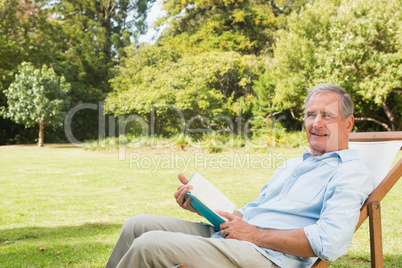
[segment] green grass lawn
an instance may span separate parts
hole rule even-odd
[[[180,172],[189,177],[195,171],[203,174],[239,207],[254,199],[263,185],[269,180],[275,170],[284,160],[301,154],[301,149],[276,149],[268,153],[248,152],[239,150],[211,155],[193,151],[143,150],[127,154],[125,158],[114,153],[105,153],[86,151],[80,148],[64,146],[49,146],[44,148],[26,147],[0,147],[0,267],[103,267],[107,260],[117,240],[121,226],[126,219],[134,215],[146,213],[171,216],[198,222],[201,218],[178,207],[173,196],[178,185],[177,174]],[[402,185],[400,181],[391,191],[382,204],[384,252],[386,267],[402,267],[401,248],[401,215],[400,210]],[[330,267],[370,267],[370,255],[367,223],[356,233],[348,253],[334,263]]]

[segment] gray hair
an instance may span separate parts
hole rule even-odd
[[[305,100],[305,107],[307,107],[307,103],[308,103],[310,99],[314,94],[326,92],[333,92],[337,94],[341,97],[341,103],[340,108],[342,119],[344,120],[350,116],[353,115],[354,108],[354,104],[350,95],[341,87],[335,85],[329,84],[318,84],[309,90],[309,92]]]

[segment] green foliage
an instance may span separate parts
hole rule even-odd
[[[69,103],[67,96],[70,89],[69,84],[66,83],[64,77],[58,77],[52,68],[48,68],[45,64],[41,69],[36,69],[32,64],[23,62],[20,68],[15,80],[4,93],[7,98],[8,107],[2,111],[3,115],[18,123],[23,124],[27,127],[30,127],[39,124],[46,126],[51,124],[53,126],[62,125]]]
[[[254,90],[256,97],[252,102],[254,103],[253,109],[253,115],[265,116],[264,117],[270,114],[276,110],[273,105],[272,99],[275,93],[275,84],[272,79],[266,71],[265,73],[259,76],[259,79],[254,81],[253,91]]]
[[[252,122],[253,128],[259,128],[257,129],[265,128],[272,123],[273,117],[278,108],[273,105],[272,100],[275,94],[275,85],[272,78],[266,70],[258,79],[254,81],[253,91],[254,91],[256,97],[251,100],[253,105],[252,107],[252,111],[254,118]]]
[[[269,49],[273,41],[273,31],[275,28],[275,16],[270,5],[262,2],[245,0],[225,1],[213,1],[199,0],[195,1],[185,0],[178,3],[172,0],[164,1],[164,8],[168,14],[158,22],[160,24],[170,22],[170,27],[162,37],[158,43],[164,46],[177,49],[181,54],[190,53],[199,53],[213,51],[236,51],[247,54],[259,54],[265,49]]]
[[[197,55],[187,54],[181,57],[174,51],[155,46],[148,46],[139,49],[129,48],[127,58],[119,69],[119,74],[112,81],[113,92],[109,94],[106,103],[106,110],[118,115],[133,113],[149,116],[153,108],[160,121],[166,125],[170,124],[177,129],[182,127],[181,118],[189,119],[195,116],[202,115],[210,119],[219,115],[226,115],[233,120],[239,111],[239,102],[243,102],[242,111],[246,116],[251,104],[247,96],[252,96],[252,81],[256,78],[262,67],[262,63],[256,56],[243,56],[235,52],[218,53],[218,52],[201,53]],[[202,124],[201,120],[194,120],[195,124]]]
[[[28,3],[16,0],[10,0],[8,1],[2,1],[0,5],[0,83],[0,92],[7,88],[13,80],[18,67],[22,61],[30,61],[36,66],[40,66],[46,62],[51,61],[53,51],[50,45],[55,41],[53,36],[50,35],[53,29],[46,20],[46,12],[43,8],[43,1],[32,1]]]
[[[299,15],[295,14],[290,15],[287,29],[280,32],[278,41],[274,50],[275,63],[274,72],[276,87],[275,103],[286,109],[294,109],[301,112],[303,100],[307,93],[307,89],[319,83],[330,83],[337,84],[345,88],[351,95],[357,105],[356,115],[362,119],[375,121],[390,130],[402,130],[401,118],[402,108],[399,104],[402,99],[400,92],[402,85],[401,61],[402,57],[401,51],[402,43],[400,32],[402,26],[400,2],[395,0],[390,1],[378,0],[352,0],[338,1],[320,0],[306,6]]]
[[[144,21],[147,15],[147,4],[155,2],[144,0],[137,1],[121,0],[104,1],[70,0],[61,0],[54,3],[53,11],[58,15],[56,23],[61,26],[67,44],[63,66],[70,70],[66,73],[66,79],[70,82],[80,83],[90,88],[92,87],[100,90],[104,93],[110,91],[110,86],[108,80],[112,78],[114,74],[113,69],[120,59],[124,57],[124,48],[131,44],[131,38],[135,39],[139,33],[143,33],[146,28]]]
[[[69,49],[60,26],[48,9],[49,4],[46,0],[28,1],[11,0],[2,2],[0,9],[0,106],[5,106],[7,103],[7,98],[3,93],[15,79],[15,74],[18,73],[18,68],[23,61],[32,63],[36,68],[40,68],[45,64],[49,66],[53,66],[57,74],[61,75],[61,70],[65,67],[60,68],[58,62],[65,58],[64,52]],[[33,143],[35,138],[33,129],[27,129],[22,125],[5,118],[0,118],[0,144],[21,143]],[[49,140],[56,142],[63,140],[64,132],[60,129],[48,134]]]
[[[188,142],[186,140],[184,135],[182,135],[178,140],[176,143],[176,144],[181,150],[185,150],[186,146],[188,146]]]
[[[82,0],[68,1],[61,0],[56,2],[54,6],[54,12],[59,15],[56,23],[60,24],[67,43],[68,50],[65,55],[65,62],[69,65],[65,71],[67,81],[82,84],[86,87],[93,87],[99,89],[103,92],[109,91],[108,79],[112,78],[112,70],[115,63],[112,60],[119,48],[112,50],[113,42],[117,45],[124,43],[120,39],[116,37],[115,33],[123,36],[122,24],[118,24],[114,27],[114,20],[121,23],[122,21],[115,9],[118,8],[118,1],[86,1]]]
[[[18,41],[24,40],[18,30],[20,27],[20,22],[16,16],[18,9],[17,1],[10,1],[9,3],[1,2],[0,7],[0,12],[1,16],[0,23],[0,59],[1,57],[0,66],[0,89],[1,91],[8,87],[11,82],[13,76],[14,66],[13,62],[14,62],[20,58],[22,54],[22,47],[18,45]],[[11,36],[15,36],[15,38],[11,38]],[[3,97],[1,93],[0,94]]]

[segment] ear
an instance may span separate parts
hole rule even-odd
[[[349,116],[345,121],[346,121],[346,129],[348,135],[351,131],[352,131],[354,123],[355,120],[353,115]]]

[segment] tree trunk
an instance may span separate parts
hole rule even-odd
[[[40,122],[39,125],[39,136],[38,147],[43,147],[44,145],[44,127],[45,127],[43,122]]]
[[[392,131],[396,131],[397,129],[397,124],[395,116],[394,116],[386,103],[386,99],[384,98],[381,104],[382,107],[385,112],[386,116],[387,116],[391,123],[391,129]]]

